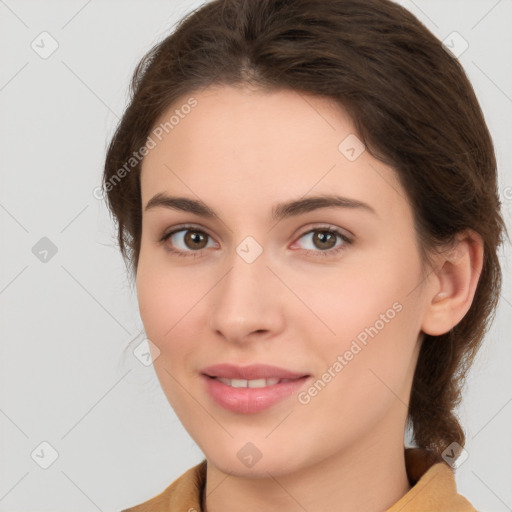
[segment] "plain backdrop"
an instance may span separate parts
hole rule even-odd
[[[135,295],[116,245],[114,226],[102,201],[93,192],[100,184],[106,146],[127,102],[128,82],[141,56],[171,31],[176,21],[201,2],[166,0],[137,1],[89,0],[44,1],[0,0],[0,205],[1,249],[0,282],[0,511],[5,512],[116,511],[152,498],[203,457],[166,401],[151,366],[144,366],[131,351],[144,338]],[[512,510],[512,345],[510,341],[512,307],[509,242],[500,254],[506,279],[497,316],[469,377],[460,414],[466,431],[468,458],[455,473],[458,488],[479,510],[497,512]],[[512,30],[512,2],[508,0],[404,0],[400,2],[441,39],[454,45],[477,93],[496,146],[503,213],[510,227],[512,204]]]

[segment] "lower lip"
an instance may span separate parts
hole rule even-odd
[[[266,409],[295,393],[305,384],[309,377],[303,377],[295,380],[261,388],[237,388],[226,385],[218,380],[201,374],[201,377],[205,383],[207,391],[217,404],[232,412],[245,413],[256,413]]]

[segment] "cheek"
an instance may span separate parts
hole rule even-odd
[[[196,294],[193,286],[188,283],[182,274],[170,268],[166,269],[159,260],[151,254],[146,255],[142,250],[137,273],[137,293],[140,315],[144,325],[147,336],[162,350],[166,348],[165,340],[172,338],[173,329],[191,308]]]
[[[137,295],[140,313],[148,338],[159,346],[166,331],[171,327],[173,306],[170,302],[173,299],[170,290],[166,290],[165,284],[161,278],[157,269],[149,265],[147,259],[144,259],[139,262],[137,277]]]
[[[188,363],[197,349],[198,341],[202,338],[198,333],[194,333],[192,329],[201,324],[192,318],[197,312],[194,306],[205,292],[201,293],[197,285],[191,286],[183,274],[171,269],[166,269],[158,262],[158,258],[144,255],[142,250],[137,271],[137,294],[140,314],[147,338],[158,348],[158,355],[153,362],[155,371],[162,386],[164,392],[172,406],[183,413],[191,405],[187,402],[187,398],[178,382],[184,381],[183,372],[188,369]]]
[[[308,295],[312,308],[331,330],[330,338],[335,345],[344,340],[357,338],[363,341],[373,334],[391,330],[401,323],[403,316],[402,312],[410,301],[407,295],[411,288],[408,283],[414,281],[406,278],[398,271],[388,267],[386,272],[373,272],[366,267],[358,269],[353,269],[349,272],[342,272],[339,277],[329,281],[328,286],[310,286]],[[317,321],[319,329],[323,326]]]
[[[351,385],[358,381],[357,389],[375,390],[375,385],[383,387],[378,381],[378,375],[393,389],[402,388],[411,371],[414,360],[417,339],[421,324],[421,306],[417,294],[411,292],[421,280],[421,266],[414,251],[408,251],[405,257],[404,250],[399,258],[392,254],[387,258],[381,259],[379,264],[361,261],[358,269],[354,266],[329,283],[327,287],[312,287],[310,296],[320,317],[330,329],[330,334],[320,322],[316,322],[315,330],[322,333],[322,343],[318,343],[314,350],[319,354],[326,369],[330,367],[342,356],[343,369],[336,374],[344,377],[336,380],[340,383],[346,379]]]
[[[147,337],[158,347],[159,356],[154,362],[155,369],[161,381],[167,382],[166,387],[172,389],[175,383],[164,370],[178,377],[187,374],[195,368],[197,356],[205,348],[201,346],[201,340],[205,340],[205,319],[207,304],[207,293],[216,283],[215,277],[205,273],[201,276],[192,266],[187,269],[173,267],[161,259],[161,255],[148,251],[148,257],[141,251],[137,276],[137,294],[140,314]]]

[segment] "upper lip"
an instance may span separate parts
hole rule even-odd
[[[224,363],[206,367],[201,370],[202,374],[212,377],[217,377],[231,379],[241,379],[248,380],[277,378],[282,379],[294,379],[309,376],[306,373],[296,372],[275,366],[263,364],[254,364],[246,366],[239,366],[228,363]]]

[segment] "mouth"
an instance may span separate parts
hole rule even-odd
[[[304,374],[268,365],[255,365],[244,367],[229,365],[219,365],[202,370],[201,375],[205,391],[215,404],[231,412],[238,413],[257,413],[268,409],[280,402],[285,403],[300,391],[312,377],[310,374]]]
[[[229,363],[223,363],[210,366],[202,369],[201,373],[209,377],[226,380],[226,384],[233,385],[233,387],[264,387],[263,381],[265,380],[266,385],[274,385],[282,381],[288,381],[304,377],[309,375],[303,372],[298,372],[272,365],[264,364],[253,364],[246,366],[241,366]]]
[[[250,379],[252,380],[240,379],[231,379],[219,377],[211,376],[204,374],[208,378],[217,380],[222,383],[228,386],[235,388],[263,388],[273,386],[284,383],[294,381],[308,377],[308,375],[292,379],[270,378]]]

